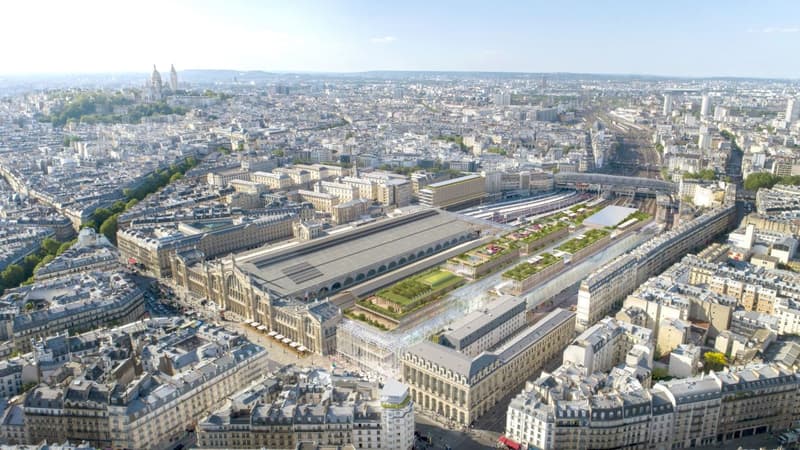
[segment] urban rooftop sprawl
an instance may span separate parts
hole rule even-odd
[[[800,261],[800,86],[790,80],[682,79],[555,74],[393,73],[334,75],[170,71],[163,77],[155,66],[148,77],[110,79],[92,86],[43,89],[23,83],[0,93],[0,441],[4,448],[139,448],[414,449],[430,448],[655,449],[793,445],[800,439]]]

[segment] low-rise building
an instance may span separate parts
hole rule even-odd
[[[450,348],[427,341],[413,345],[404,351],[401,360],[403,381],[410,386],[412,398],[417,408],[435,414],[461,425],[468,425],[484,414],[513,389],[541,369],[554,358],[558,356],[573,334],[575,314],[564,309],[556,309],[531,327],[525,329],[492,351],[484,352],[473,358]]]
[[[96,233],[92,228],[85,228],[80,230],[77,241],[74,245],[48,263],[36,270],[34,277],[38,280],[49,279],[71,274],[88,271],[96,271],[112,270],[119,267],[119,253],[104,235]]]
[[[701,358],[702,348],[691,344],[681,344],[670,353],[668,372],[670,376],[678,378],[688,378],[697,375]]]
[[[351,201],[346,202],[335,205],[332,210],[332,217],[334,222],[339,225],[355,221],[362,217],[367,213],[369,205],[368,201],[364,199],[356,199]]]
[[[161,226],[120,229],[117,234],[118,247],[123,261],[129,264],[139,264],[159,278],[172,276],[171,257],[179,252],[192,249],[201,252],[205,258],[211,258],[237,251],[258,247],[267,243],[291,237],[293,233],[293,224],[301,219],[295,212],[257,217],[244,217],[208,222],[201,221],[188,223],[180,223],[176,226]]]
[[[114,323],[126,323],[140,319],[145,314],[143,293],[139,287],[122,272],[85,272],[46,280],[18,288],[9,290],[0,302],[0,339],[11,342],[14,348],[27,351],[31,349],[31,341],[67,330],[86,330]]]
[[[319,446],[352,446],[356,448],[380,450],[408,450],[414,443],[414,406],[407,387],[393,380],[387,380],[381,387],[376,383],[352,377],[335,375],[319,370],[300,371],[289,368],[256,383],[238,393],[198,424],[198,447],[203,448],[253,448],[294,449],[308,443]]]
[[[340,202],[344,203],[361,198],[368,200],[372,200],[375,196],[370,192],[368,197],[362,197],[359,187],[356,185],[331,181],[319,181],[314,184],[314,191],[316,192],[327,193],[335,196],[339,198]]]
[[[584,330],[605,316],[612,313],[628,295],[649,278],[661,272],[684,256],[690,251],[710,242],[721,233],[729,229],[736,212],[735,206],[725,206],[711,211],[666,233],[660,234],[633,250],[611,261],[595,271],[582,281],[579,291],[577,308],[578,318],[578,331]]]
[[[334,207],[340,203],[340,200],[338,196],[329,193],[312,191],[302,189],[298,190],[298,194],[302,199],[303,201],[311,203],[315,210],[331,214]]]
[[[472,312],[452,323],[447,328],[439,337],[439,344],[452,348],[470,357],[476,357],[481,353],[492,348],[526,325],[526,301],[521,297],[505,296],[484,309]]]
[[[294,184],[291,177],[284,173],[274,173],[257,171],[250,174],[250,180],[255,183],[262,184],[273,190],[289,190]]]
[[[644,363],[644,367],[652,367],[653,336],[650,329],[618,321],[612,318],[605,318],[582,333],[564,350],[563,355],[564,364],[570,363],[585,370],[587,374],[598,372],[606,372],[625,361],[627,355],[634,348],[648,355]]]
[[[552,373],[544,373],[536,380],[527,384],[525,390],[512,400],[507,413],[506,438],[518,443],[541,449],[612,449],[621,448],[662,450],[723,445],[742,437],[790,428],[798,412],[798,398],[800,379],[797,374],[773,365],[750,365],[728,371],[659,383],[648,390],[629,368],[614,368],[610,374],[586,374],[570,365],[564,365]]]
[[[225,398],[262,375],[268,357],[265,350],[226,330],[205,324],[201,325],[178,318],[139,322],[107,331],[92,353],[86,353],[62,383],[41,383],[26,395],[23,406],[26,442],[41,442],[86,441],[95,447],[119,449],[149,448],[160,449],[174,447],[187,430],[195,426],[196,421],[216,408]]]
[[[486,183],[483,177],[479,175],[468,175],[444,181],[428,184],[426,188],[419,190],[419,198],[420,204],[431,207],[448,208],[454,208],[471,204],[479,203],[486,195]]]

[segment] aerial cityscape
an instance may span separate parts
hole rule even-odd
[[[245,2],[153,3],[152,36],[133,38],[150,8],[87,2],[74,6],[45,1],[40,33],[23,40],[19,22],[0,32],[4,42],[16,40],[0,68],[0,449],[91,449],[482,450],[798,448],[800,441],[800,74],[798,32],[798,4],[734,5],[712,2],[697,7],[587,4],[570,19],[555,5],[374,4],[352,1],[249,4]],[[653,14],[670,21],[691,12],[673,40],[647,41],[655,31],[635,21]],[[92,32],[74,30],[76,40],[120,36],[93,47],[52,45],[80,17],[99,22]],[[688,42],[707,32],[694,28],[714,4],[721,29],[700,46]],[[0,5],[10,17],[34,17],[37,5]],[[461,7],[449,21],[434,32],[431,25]],[[552,37],[556,25],[572,36]]]

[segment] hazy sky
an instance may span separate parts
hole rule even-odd
[[[149,72],[154,62],[164,73],[173,62],[177,69],[220,69],[292,71],[445,70],[623,73],[695,76],[744,76],[800,78],[800,0],[772,1],[725,0],[507,1],[439,1],[435,0],[307,1],[219,1],[141,0],[67,1],[5,0],[0,3],[0,73],[81,72]]]

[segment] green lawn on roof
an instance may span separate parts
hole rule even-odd
[[[609,231],[601,229],[594,229],[584,233],[583,239],[575,238],[570,240],[561,245],[557,249],[561,251],[573,254],[582,249],[587,247],[611,233]]]
[[[534,263],[528,262],[524,262],[516,266],[503,274],[503,277],[517,281],[521,281],[539,272],[561,260],[562,259],[556,257],[549,253],[544,253],[540,255],[541,259]]]
[[[380,297],[398,304],[402,306],[406,306],[412,304],[419,298],[448,288],[462,281],[462,278],[455,275],[449,272],[443,271],[437,269],[407,278],[396,283],[388,288],[381,290],[376,294]]]
[[[560,230],[567,227],[569,225],[562,221],[558,221],[542,227],[541,229],[519,240],[526,243],[533,242],[548,235],[552,233]]]
[[[421,278],[420,280],[434,288],[436,288],[441,285],[454,278],[456,278],[456,276],[450,272],[444,271],[436,271],[425,274]]]
[[[640,221],[644,221],[652,217],[648,214],[642,211],[635,211],[622,220],[620,223],[623,223],[627,221],[632,219],[636,219]]]

